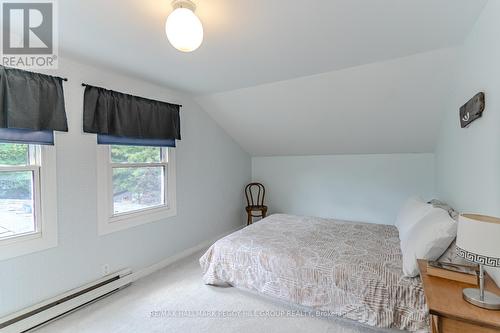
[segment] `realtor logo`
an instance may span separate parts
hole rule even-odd
[[[10,67],[25,68],[44,68],[53,69],[57,68],[57,39],[56,4],[55,0],[34,0],[28,1],[2,0],[2,65]]]

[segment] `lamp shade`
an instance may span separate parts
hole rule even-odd
[[[480,215],[464,214],[459,217],[457,236],[457,254],[461,257],[469,261],[487,266],[496,267],[500,267],[500,219],[492,217]]]

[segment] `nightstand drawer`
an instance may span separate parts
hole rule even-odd
[[[499,333],[500,331],[499,329],[484,327],[462,321],[435,316],[432,316],[432,333],[487,333]]]

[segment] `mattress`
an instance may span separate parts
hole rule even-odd
[[[228,285],[256,292],[335,316],[346,318],[375,327],[402,329],[412,331],[428,331],[429,315],[420,278],[404,278],[402,270],[402,257],[397,230],[395,226],[276,214],[266,218],[219,240],[209,248],[200,260],[205,285]]]

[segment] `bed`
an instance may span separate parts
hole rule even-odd
[[[428,331],[429,316],[420,279],[403,277],[400,243],[395,226],[342,221],[312,217],[303,217],[280,214],[275,214],[219,240],[209,248],[200,260],[205,285],[229,285],[259,293],[336,316],[350,319],[368,325],[383,328],[393,328],[412,331]]]

